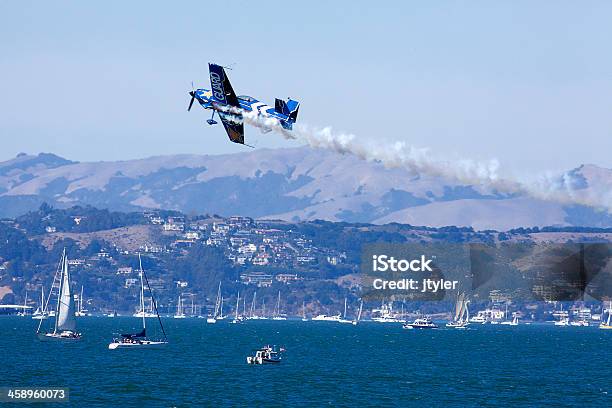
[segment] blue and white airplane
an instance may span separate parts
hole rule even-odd
[[[187,111],[191,110],[194,100],[198,101],[203,108],[212,110],[212,117],[206,121],[210,126],[217,123],[214,119],[215,112],[217,113],[231,141],[237,143],[252,147],[244,143],[244,129],[243,112],[254,112],[263,117],[275,118],[284,129],[291,130],[293,125],[296,121],[299,107],[299,102],[290,99],[286,101],[276,98],[274,108],[250,96],[242,95],[236,96],[223,67],[209,62],[209,71],[212,90],[202,89],[196,89],[189,92],[191,99]]]

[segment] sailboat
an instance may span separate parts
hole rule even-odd
[[[70,285],[70,276],[68,266],[68,261],[65,248],[62,253],[61,259],[55,274],[53,283],[42,314],[46,313],[49,302],[53,294],[54,289],[58,288],[54,328],[52,332],[41,333],[42,319],[37,327],[37,333],[41,338],[50,339],[58,339],[75,340],[80,338],[81,334],[76,331],[75,307]]]
[[[445,326],[458,329],[465,329],[469,324],[469,312],[468,305],[469,301],[466,297],[464,292],[460,292],[457,296],[455,307],[455,313],[452,321],[447,323]]]
[[[175,315],[174,316],[175,319],[181,319],[186,318],[186,316],[183,310],[183,303],[181,295],[179,294],[177,306],[177,311]]]
[[[221,296],[220,308],[219,315],[217,318],[217,320],[224,320],[225,318],[225,316],[223,314],[223,308],[224,298],[225,297]]]
[[[236,303],[235,313],[235,317],[234,318],[231,322],[233,324],[241,323],[243,321],[242,316],[239,316],[239,307],[240,297],[240,293],[238,292]]]
[[[144,313],[142,316],[142,331],[135,333],[121,334],[121,338],[116,338],[109,344],[108,348],[112,350],[120,348],[135,348],[145,346],[160,346],[168,343],[166,334],[160,317],[154,299],[153,304],[158,321],[163,334],[163,340],[151,340],[146,337],[146,319]],[[140,307],[144,312],[144,291],[145,281],[152,300],[153,298],[153,293],[149,285],[148,280],[142,266],[141,258],[139,253],[140,282],[141,280]]]
[[[308,321],[307,316],[306,318],[305,307],[305,303],[303,300],[302,311],[302,318],[301,320],[305,322]]]
[[[207,323],[212,324],[216,323],[217,318],[219,313],[220,306],[221,292],[221,281],[219,284],[215,305],[214,313],[212,316],[208,316],[207,321]]]
[[[75,316],[80,317],[88,316],[89,315],[87,311],[83,307],[83,287],[82,285],[81,290],[78,300],[79,298],[77,310],[75,313]]]
[[[37,307],[36,311],[32,314],[32,319],[38,320],[42,320],[47,318],[48,317],[48,313],[43,313],[44,307],[44,288],[45,287],[41,286],[41,298],[40,307]]]
[[[286,320],[286,317],[281,315],[280,310],[280,289],[278,292],[277,304],[275,309],[275,313],[273,319],[274,320]]]
[[[513,318],[512,320],[508,320],[508,306],[506,303],[506,307],[505,314],[506,320],[500,323],[502,325],[518,326],[518,317],[517,313],[514,313],[512,314]]]
[[[361,300],[359,310],[357,316],[357,317],[352,323],[353,325],[357,325],[361,318],[362,311],[363,307],[363,300]]]
[[[23,308],[21,312],[17,313],[18,316],[22,316],[22,317],[27,315],[26,310],[27,310],[27,306],[28,294],[27,290],[26,290],[24,302],[24,304]]]
[[[347,299],[345,296],[344,303],[344,308],[343,317],[337,321],[340,323],[352,323],[352,321],[351,320],[347,320],[346,316],[347,312]]]
[[[609,304],[609,306],[607,310],[608,314],[607,320],[605,323],[602,321],[599,326],[600,329],[612,329],[612,321],[611,323],[612,315],[612,301],[610,301]]]

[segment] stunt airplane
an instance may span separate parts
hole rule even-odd
[[[212,117],[206,121],[210,125],[218,124],[214,119],[215,113],[217,113],[229,137],[232,142],[252,147],[244,143],[244,127],[243,112],[255,112],[259,116],[276,119],[284,129],[291,130],[293,125],[296,121],[299,107],[299,102],[290,99],[286,101],[276,98],[274,108],[250,96],[242,95],[236,96],[223,67],[209,62],[209,70],[211,86],[211,90],[203,89],[196,89],[189,92],[191,99],[187,111],[191,110],[194,100],[198,101],[203,108],[212,110]]]

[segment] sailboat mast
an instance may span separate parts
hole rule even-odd
[[[55,318],[54,329],[54,333],[56,333],[58,324],[59,315],[61,300],[61,295],[63,290],[64,274],[66,271],[66,249],[64,248],[62,253],[61,264],[61,271],[58,294],[56,309]]]
[[[157,316],[160,327],[164,336],[164,340],[167,341],[167,336],[161,320],[155,299],[149,283],[145,273],[143,269],[142,268],[141,257],[139,253],[139,263],[142,277],[146,283],[148,289],[152,299],[152,303],[155,309],[155,312]]]
[[[146,329],[145,307],[144,304],[144,281],[142,265],[140,254],[139,255],[139,260],[140,280],[141,284],[140,303],[140,308],[142,316],[143,329]]]
[[[236,321],[238,318],[239,306],[240,294],[238,291],[236,303],[235,317]]]

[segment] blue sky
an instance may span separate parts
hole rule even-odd
[[[116,160],[177,153],[216,154],[248,150],[228,142],[221,127],[210,128],[204,123],[209,114],[198,108],[186,113],[191,80],[201,87],[208,87],[207,61],[237,65],[229,74],[237,93],[251,94],[271,104],[275,96],[301,100],[300,121],[313,126],[326,126],[353,133],[362,140],[405,141],[443,155],[481,159],[498,158],[504,167],[519,171],[567,169],[586,162],[612,168],[612,31],[610,2],[517,1],[507,2],[375,2],[339,1],[322,3],[233,1],[229,2],[41,2],[0,2],[0,36],[3,40],[0,57],[2,161],[20,152],[52,152],[76,160]],[[262,147],[297,146],[276,136],[247,127],[247,139]]]

